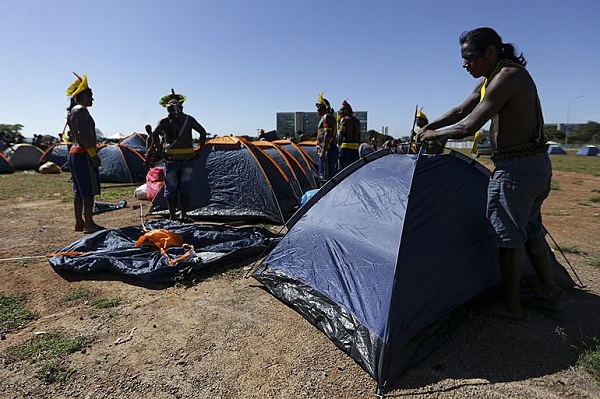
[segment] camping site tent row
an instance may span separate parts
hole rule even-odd
[[[500,284],[499,251],[486,216],[486,200],[489,171],[476,161],[457,153],[427,156],[397,154],[381,149],[354,163],[331,179],[287,221],[288,232],[252,275],[273,295],[298,312],[326,335],[370,374],[377,382],[377,390],[381,393],[406,369],[429,354],[442,343],[456,324],[456,315],[468,301]],[[568,287],[574,284],[566,271],[554,259],[558,282]],[[529,263],[527,273],[533,272]]]
[[[146,168],[144,164],[145,158],[137,151],[126,145],[118,144],[112,145],[103,145],[98,148],[98,156],[101,160],[101,164],[99,170],[100,178],[101,182],[124,183],[132,183],[145,181],[146,172]]]
[[[46,149],[39,159],[38,164],[41,165],[45,164],[47,162],[51,162],[58,166],[62,171],[70,171],[68,156],[68,144],[60,142],[53,145]]]
[[[310,190],[317,188],[316,170],[314,169],[310,160],[310,156],[294,143],[288,140],[277,140],[272,142],[274,144],[278,146],[283,154],[288,160],[294,171],[301,186],[302,192],[304,193]]]
[[[600,154],[600,149],[597,147],[593,145],[586,145],[579,150],[577,151],[577,155],[582,156],[596,156]]]
[[[13,145],[12,149],[7,153],[7,157],[15,170],[36,170],[39,165],[38,163],[40,158],[44,152],[39,147],[25,143],[21,143],[19,144]]]
[[[303,191],[295,171],[288,156],[276,145],[271,142],[264,140],[260,141],[256,141],[251,143],[254,147],[258,148],[267,154],[279,167],[287,177],[294,192],[297,199],[299,199],[302,195]],[[295,168],[300,172],[301,171],[300,167]]]
[[[257,155],[246,142],[236,137],[227,136],[212,139],[199,149],[193,161],[192,184],[192,190],[189,208],[187,214],[191,217],[199,219],[220,220],[262,220],[274,223],[283,223],[284,217],[272,185],[265,169],[261,166],[260,159],[264,161],[265,156]],[[163,189],[155,197],[148,213],[155,214],[168,215],[168,209]],[[283,173],[279,167],[267,168],[271,172]],[[280,180],[286,180],[283,175]]]
[[[561,147],[557,145],[550,145],[547,150],[548,154],[566,154],[566,151]]]
[[[146,156],[146,143],[148,135],[145,133],[134,132],[120,140],[118,144],[124,145],[135,150],[139,153],[144,157]]]

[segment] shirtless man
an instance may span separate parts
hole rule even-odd
[[[554,277],[545,240],[541,217],[541,205],[549,193],[552,170],[547,150],[541,106],[534,81],[525,68],[526,62],[522,54],[516,56],[514,45],[502,42],[499,35],[491,28],[479,28],[462,34],[459,39],[464,68],[475,78],[483,78],[469,97],[460,105],[452,109],[436,120],[424,126],[417,136],[420,141],[458,139],[473,135],[491,118],[490,138],[493,150],[494,171],[488,186],[487,215],[498,237],[500,248],[500,262],[507,307],[498,310],[499,316],[517,320],[523,319],[523,312],[520,301],[519,291],[526,250],[530,257],[542,286],[541,298],[531,304],[539,309],[554,312],[560,311]]]

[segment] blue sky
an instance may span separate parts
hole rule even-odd
[[[74,79],[72,71],[87,75],[96,100],[90,111],[103,134],[142,132],[146,124],[154,125],[166,112],[157,102],[173,88],[187,96],[185,111],[195,117],[211,134],[256,134],[257,129],[275,130],[277,111],[311,111],[321,90],[337,110],[344,99],[356,110],[368,111],[368,129],[379,130],[385,125],[396,138],[411,130],[415,105],[422,106],[431,120],[458,104],[471,92],[477,82],[462,69],[458,38],[463,31],[482,26],[494,27],[506,42],[514,43],[529,61],[528,68],[537,84],[547,123],[600,121],[600,23],[600,2],[596,0],[515,0],[496,1],[446,0],[400,1],[275,0],[103,1],[23,0],[0,3],[3,26],[0,42],[0,124],[22,123],[26,137],[35,133],[56,134],[63,130],[67,101],[65,90]]]

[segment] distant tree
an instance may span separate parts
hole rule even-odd
[[[569,141],[574,143],[585,144],[595,142],[597,142],[600,137],[600,123],[589,121],[588,122],[579,126],[576,131],[569,135]]]
[[[20,124],[12,124],[14,125],[6,124],[0,124],[0,132],[5,132],[5,140],[9,143],[19,143],[23,141],[23,137],[21,133],[21,130],[24,126]]]
[[[548,138],[549,141],[564,142],[565,134],[561,131],[557,129],[557,125],[555,124],[549,124],[551,125],[546,124],[544,127],[545,133]]]

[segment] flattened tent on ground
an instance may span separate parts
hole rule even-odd
[[[145,133],[134,132],[120,140],[119,144],[125,145],[135,150],[139,153],[145,158],[147,150],[146,147],[146,143],[148,135]]]
[[[584,156],[596,156],[600,153],[600,149],[597,147],[593,145],[587,145],[578,150],[577,155]]]
[[[106,145],[99,147],[98,156],[101,161],[101,165],[99,169],[100,177],[101,182],[128,183],[145,182],[146,168],[144,164],[145,159],[140,153],[128,146],[120,144]]]
[[[14,169],[12,165],[10,163],[7,157],[2,153],[0,153],[0,174],[7,174],[14,173]]]
[[[197,219],[208,220],[260,220],[275,223],[283,223],[284,219],[275,194],[266,173],[253,153],[239,138],[226,136],[210,139],[196,154],[193,164],[193,185],[190,205],[189,216]],[[149,214],[169,215],[163,188],[154,199]]]
[[[68,145],[65,143],[56,143],[48,148],[42,155],[38,161],[39,165],[43,165],[47,162],[51,162],[58,166],[62,171],[70,171],[69,161],[68,160]]]
[[[174,246],[167,249],[166,253],[169,259],[154,247],[148,246],[137,247],[133,244],[145,233],[142,227],[134,226],[104,230],[85,237],[57,251],[49,256],[48,261],[55,271],[81,274],[98,273],[104,272],[125,275],[148,282],[157,283],[171,283],[192,272],[208,268],[224,267],[240,260],[246,260],[250,257],[258,256],[280,238],[265,228],[255,227],[236,228],[215,225],[183,224],[162,220],[147,222],[147,229],[164,229],[182,236],[186,247]],[[181,260],[173,264],[168,263],[180,257]],[[194,247],[190,253],[188,246]]]
[[[381,393],[410,366],[428,355],[444,341],[460,319],[456,316],[470,300],[500,284],[499,252],[486,216],[487,186],[490,172],[479,163],[458,153],[429,156],[405,155],[381,150],[359,160],[327,182],[287,223],[289,231],[253,274],[273,295],[298,312],[319,329],[369,373],[377,382],[377,390]],[[562,266],[555,262],[555,269],[562,286],[573,286],[573,282]]]
[[[22,143],[14,145],[8,153],[7,157],[15,170],[36,170],[39,165],[39,161],[44,152],[36,146],[25,143]]]
[[[566,154],[566,151],[561,147],[557,145],[550,145],[547,150],[548,154]]]

